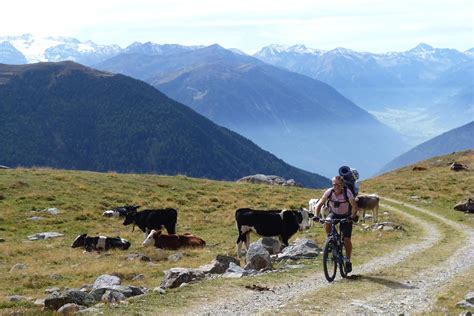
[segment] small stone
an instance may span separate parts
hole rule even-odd
[[[8,301],[13,302],[17,302],[26,300],[26,297],[25,296],[17,295],[11,295],[13,296],[8,296],[6,297]]]
[[[35,300],[33,304],[37,306],[44,306],[45,299],[39,298]]]
[[[179,252],[173,254],[169,256],[168,255],[168,260],[172,262],[176,262],[182,259],[183,258],[183,254]]]
[[[14,272],[14,271],[27,269],[27,265],[22,263],[18,263],[16,264],[10,269],[10,273]]]
[[[60,288],[58,287],[54,287],[52,288],[48,288],[44,290],[44,293],[46,293],[50,294],[54,292],[60,292]]]
[[[80,310],[80,306],[74,303],[68,303],[59,308],[57,312],[60,314],[65,315],[74,315],[76,312]]]
[[[145,278],[143,274],[139,274],[137,275],[131,280],[135,281],[140,280],[144,280]]]
[[[153,292],[161,294],[161,295],[166,294],[166,290],[163,288],[159,287],[155,287],[153,290]]]

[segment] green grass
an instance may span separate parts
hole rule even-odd
[[[210,262],[218,254],[235,255],[236,230],[234,220],[234,210],[240,207],[267,208],[290,208],[306,206],[309,199],[321,197],[322,191],[300,188],[245,184],[191,178],[184,176],[166,176],[86,172],[35,168],[0,170],[0,237],[6,240],[0,243],[0,289],[1,313],[15,311],[36,313],[40,310],[29,302],[17,303],[4,302],[6,296],[17,294],[36,298],[45,297],[44,290],[49,287],[77,287],[94,282],[96,277],[105,273],[119,275],[126,285],[144,286],[151,289],[159,285],[165,270],[174,267],[196,267]],[[474,156],[471,151],[437,158],[420,164],[429,167],[424,173],[416,173],[408,167],[362,182],[362,191],[390,197],[431,209],[438,214],[474,227],[473,217],[451,209],[453,205],[473,194],[474,172],[455,173],[449,170],[448,161],[454,160],[474,166]],[[294,282],[321,269],[320,257],[315,260],[305,260],[305,268],[236,280],[209,280],[178,289],[169,290],[166,295],[151,294],[116,308],[106,308],[106,313],[142,313],[147,314],[178,313],[196,305],[208,303],[217,290],[223,295],[241,292],[245,285],[258,284],[271,287],[287,282]],[[101,217],[106,208],[132,203],[147,208],[173,207],[178,209],[178,233],[191,232],[206,240],[208,247],[201,250],[183,250],[183,259],[176,263],[165,260],[173,251],[157,252],[154,248],[142,248],[143,233],[137,229],[133,232],[131,226],[123,226],[121,220]],[[390,212],[379,219],[401,223],[407,231],[375,232],[355,229],[353,238],[354,248],[353,260],[356,265],[415,241],[421,232],[401,214]],[[94,235],[121,236],[131,241],[132,247],[127,251],[110,251],[106,254],[84,253],[79,249],[70,248],[73,239],[82,232]],[[465,295],[464,288],[454,282],[448,292],[440,295],[440,304],[457,302]],[[48,240],[31,242],[26,240],[28,235],[46,231],[57,231],[66,236]],[[322,227],[317,226],[304,233],[297,233],[292,239],[305,236],[313,239],[321,246],[325,240]],[[126,260],[127,255],[133,252],[142,253],[152,258],[153,264]],[[440,252],[457,243],[449,230],[443,231],[444,237]],[[34,211],[56,206],[61,212],[57,217]],[[400,266],[389,279],[411,274]],[[10,272],[11,267],[18,263],[26,263],[27,269]],[[380,290],[376,285],[367,285],[368,292]],[[141,281],[132,281],[139,273],[146,277]],[[44,220],[32,221],[31,216],[43,216]],[[413,194],[421,198],[413,200]],[[252,242],[258,238],[253,234]],[[448,311],[454,310],[450,304]]]

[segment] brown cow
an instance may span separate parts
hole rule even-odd
[[[146,238],[143,243],[144,246],[148,246],[153,245],[158,248],[165,249],[174,250],[185,247],[191,247],[195,248],[200,247],[204,247],[206,244],[204,240],[200,238],[190,234],[178,235],[169,235],[161,234],[161,231],[152,230]]]
[[[428,168],[419,166],[415,166],[411,169],[414,171],[423,171],[428,170],[426,169]]]
[[[379,198],[377,195],[373,194],[371,195],[360,195],[355,199],[359,210],[363,210],[362,218],[365,222],[365,214],[367,210],[372,210],[373,214],[373,220],[374,222],[378,222]]]

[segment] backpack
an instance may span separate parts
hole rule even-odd
[[[347,166],[343,166],[339,168],[339,175],[343,177],[345,187],[349,188],[353,194],[354,198],[358,195],[359,189],[359,183],[357,182],[358,176],[358,171]],[[357,179],[354,175],[353,170],[354,170],[356,175],[357,175]]]

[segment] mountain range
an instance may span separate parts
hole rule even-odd
[[[39,38],[26,33],[21,36],[0,37],[0,63],[19,64],[41,61],[74,60],[83,64],[127,75],[146,81],[173,98],[187,105],[219,124],[236,131],[294,165],[331,176],[341,163],[356,166],[367,176],[407,149],[407,143],[413,146],[453,128],[470,122],[474,117],[473,85],[474,79],[474,48],[463,52],[452,49],[438,49],[423,43],[408,51],[376,54],[342,48],[326,51],[308,48],[302,45],[289,46],[271,45],[250,56],[236,49],[226,50],[219,46],[185,46],[170,44],[134,43],[125,48],[114,45],[98,45],[90,41],[82,42],[72,38],[58,37]],[[374,117],[396,130],[400,135],[373,121]],[[346,139],[341,147],[335,144],[341,139]],[[345,112],[352,120],[339,116]],[[304,80],[305,76],[317,79],[312,81]],[[370,113],[360,112],[359,106]]]
[[[291,178],[305,186],[318,188],[330,185],[329,179],[291,166],[238,134],[215,124],[191,109],[167,97],[156,89],[141,81],[122,75],[99,71],[71,62],[60,62],[12,66],[0,64],[0,147],[0,163],[9,166],[47,166],[56,168],[143,173],[177,174],[214,179],[234,180],[247,175],[259,173],[279,175],[286,178]]]
[[[396,133],[379,122],[372,116],[348,100],[329,85],[302,75],[266,64],[255,58],[244,54],[235,53],[216,44],[210,46],[168,55],[151,55],[122,53],[96,65],[98,69],[124,74],[146,81],[170,97],[189,106],[218,124],[234,130],[290,163],[306,170],[317,172],[329,177],[335,174],[341,165],[349,164],[358,168],[364,176],[368,176],[407,148]]]
[[[405,153],[394,159],[381,169],[381,173],[386,172],[427,159],[437,156],[445,155],[451,153],[470,149],[474,149],[474,121],[467,124],[444,133],[417,146]]]
[[[414,146],[446,131],[467,123],[474,114],[474,103],[472,95],[474,77],[473,73],[462,69],[473,69],[474,48],[461,52],[454,49],[434,48],[427,44],[422,43],[406,52],[391,52],[380,54],[365,52],[358,52],[342,47],[331,50],[321,50],[309,48],[303,45],[286,46],[282,45],[271,45],[263,48],[253,56],[267,63],[320,80],[332,86],[356,104],[369,112],[382,122],[401,133],[407,143]],[[176,54],[181,51],[198,49],[204,46],[185,46],[169,44],[161,45],[149,42],[143,44],[136,42],[124,48],[114,45],[99,45],[89,41],[81,42],[74,38],[58,37],[37,37],[29,34],[18,36],[8,36],[0,37],[0,63],[21,64],[27,62],[71,60],[89,66],[93,66],[119,54],[124,53],[147,55],[163,55]],[[15,59],[11,57],[11,48],[1,44],[7,42],[17,50]],[[456,115],[446,115],[452,107],[457,109]],[[245,55],[240,50],[230,49],[234,53]],[[454,73],[461,70],[461,75]],[[131,69],[126,72],[132,75]]]
[[[406,136],[406,140],[412,144],[417,144],[442,132],[469,122],[474,115],[474,101],[472,97],[474,74],[472,70],[474,63],[473,49],[462,52],[452,49],[435,48],[423,43],[405,52],[393,52],[382,54],[358,52],[343,48],[326,51],[308,48],[302,45],[289,46],[271,45],[260,50],[254,56],[267,63],[306,75],[330,84],[344,95],[388,125],[396,129]],[[457,108],[456,115],[452,115],[451,107]],[[413,133],[414,130],[423,130],[423,133]]]

